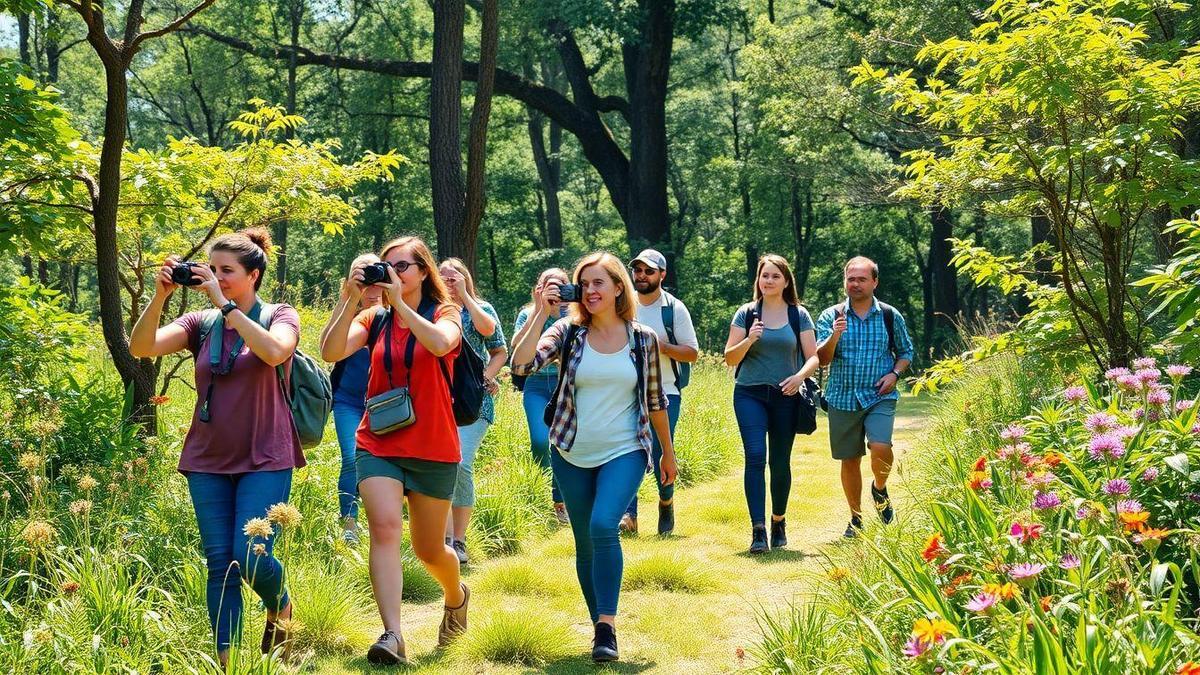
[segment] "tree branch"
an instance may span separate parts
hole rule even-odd
[[[128,48],[131,52],[136,50],[141,43],[148,39],[153,39],[180,29],[185,24],[200,12],[213,4],[216,0],[203,0],[186,13],[172,21],[162,28],[139,34],[131,40]]]

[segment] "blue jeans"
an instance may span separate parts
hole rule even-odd
[[[557,376],[540,373],[534,373],[527,378],[523,391],[523,407],[530,434],[531,453],[538,464],[548,471],[551,470],[551,455],[549,439],[550,428],[545,424],[543,415],[546,406],[552,398],[557,382]],[[552,499],[554,503],[564,502],[556,477],[552,475]]]
[[[663,485],[660,467],[663,450],[656,433],[652,432],[653,444],[652,457],[655,480],[658,487],[658,493],[660,501],[670,501],[673,497],[675,484]],[[681,396],[677,394],[667,394],[670,435],[673,442],[675,429],[681,412]],[[627,510],[632,517],[636,518],[638,513],[638,500],[636,492]]]
[[[275,536],[265,539],[247,536],[242,530],[250,518],[266,518],[268,507],[288,500],[292,476],[292,469],[229,475],[193,472],[186,474],[208,570],[206,596],[208,612],[218,651],[226,650],[235,639],[240,639],[243,609],[242,604],[241,581],[248,583],[269,611],[277,611],[287,606],[289,599],[285,587],[283,566],[273,555],[273,544],[280,529],[275,528]],[[264,555],[255,555],[252,546],[264,544]]]
[[[795,434],[796,403],[793,397],[784,396],[778,387],[767,385],[745,386],[736,384],[733,396],[734,411],[745,453],[744,488],[751,521],[754,525],[765,524],[765,475],[768,462],[768,442],[769,444],[770,487],[773,514],[779,516],[785,515],[791,486],[790,457]]]
[[[576,571],[593,624],[603,615],[616,615],[623,568],[623,558],[618,530],[620,519],[641,482],[646,470],[646,454],[642,451],[634,451],[617,457],[595,468],[583,468],[571,465],[556,450],[552,456],[553,470],[561,488],[571,523],[576,549]]]
[[[454,494],[452,498],[452,507],[473,507],[475,503],[475,490],[473,476],[473,467],[476,455],[491,424],[481,416],[476,422],[466,426],[458,427],[461,451],[461,459],[458,465]]]
[[[338,482],[338,495],[340,518],[357,518],[359,506],[358,497],[357,476],[355,466],[356,432],[365,413],[365,407],[334,401],[332,411],[336,433],[341,455],[341,465]]]

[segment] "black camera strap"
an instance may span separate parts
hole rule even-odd
[[[207,335],[209,349],[210,379],[203,402],[199,411],[200,422],[209,422],[211,418],[210,405],[217,376],[227,375],[232,372],[237,359],[245,345],[245,339],[239,334],[230,349],[226,361],[224,345],[224,315],[218,310],[214,310],[217,316],[211,320],[210,327],[205,331],[202,320],[200,339],[197,345],[199,347]],[[262,301],[257,298],[247,317],[257,325],[262,309]]]

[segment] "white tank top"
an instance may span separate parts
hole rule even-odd
[[[595,351],[585,339],[583,353],[575,375],[575,403],[577,414],[577,432],[570,452],[562,453],[563,458],[573,465],[592,469],[628,452],[642,450],[637,435],[638,416],[637,381],[636,366],[627,343],[617,353],[607,354]]]

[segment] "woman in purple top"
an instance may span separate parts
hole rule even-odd
[[[209,264],[189,266],[194,287],[205,294],[216,309],[187,313],[166,326],[158,327],[163,308],[178,285],[172,281],[172,271],[185,265],[171,255],[156,276],[155,294],[136,324],[130,339],[130,353],[137,358],[154,358],[188,349],[195,357],[195,382],[198,398],[192,422],[182,449],[178,469],[187,479],[208,568],[207,605],[219,660],[225,666],[231,644],[239,640],[242,621],[241,581],[248,583],[268,609],[261,650],[266,654],[281,647],[281,656],[287,657],[288,635],[279,622],[292,616],[293,608],[284,585],[283,567],[271,552],[277,530],[267,519],[269,507],[288,500],[293,469],[306,465],[299,439],[275,369],[283,363],[286,377],[299,339],[299,316],[290,305],[265,306],[256,295],[266,271],[270,242],[268,232],[257,228],[220,236],[209,246]]]

